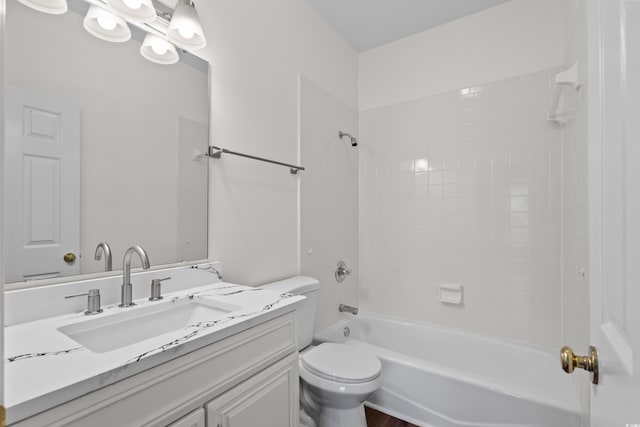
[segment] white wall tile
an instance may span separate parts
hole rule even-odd
[[[560,239],[550,239],[550,234],[560,234],[559,144],[551,138],[558,132],[545,120],[550,94],[549,79],[556,73],[554,69],[363,112],[360,116],[360,130],[362,145],[361,168],[369,173],[360,182],[361,271],[360,300],[363,309],[421,321],[428,321],[545,345],[558,345],[560,340]],[[465,303],[459,307],[447,306],[438,301],[437,285],[442,282],[462,283],[465,290]],[[412,164],[412,180],[396,179],[400,173],[395,167],[397,156]],[[413,221],[406,213],[413,207]]]

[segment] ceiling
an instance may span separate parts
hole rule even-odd
[[[341,36],[359,52],[408,36],[509,1],[510,0],[307,0],[341,35]]]

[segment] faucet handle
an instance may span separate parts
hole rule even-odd
[[[86,315],[94,315],[103,312],[101,308],[100,297],[100,289],[92,289],[87,292],[77,294],[67,295],[63,298],[68,299],[88,295],[87,304],[87,310],[83,313]]]
[[[340,260],[337,264],[337,268],[335,272],[335,277],[336,281],[340,283],[344,281],[346,276],[350,275],[352,272],[352,270],[348,268],[345,262]]]
[[[163,299],[161,295],[161,282],[167,280],[171,279],[171,277],[165,277],[167,278],[157,279],[153,279],[151,285],[151,296],[148,301],[155,301]]]

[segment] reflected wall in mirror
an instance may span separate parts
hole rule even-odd
[[[108,43],[92,36],[83,29],[83,14],[73,10],[72,3],[88,9],[84,2],[70,1],[70,10],[62,15],[49,15],[32,10],[14,0],[7,0],[5,45],[6,87],[5,183],[4,187],[6,283],[104,271],[106,263],[93,259],[97,245],[104,241],[111,246],[114,269],[119,270],[125,250],[132,245],[140,245],[146,249],[153,265],[205,259],[207,255],[207,202],[208,160],[203,154],[208,144],[209,98],[208,63],[181,51],[181,61],[172,65],[160,65],[147,61],[139,53],[143,32],[132,27],[135,36],[126,43]]]

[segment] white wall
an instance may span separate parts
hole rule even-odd
[[[301,77],[300,88],[300,143],[301,161],[307,168],[302,175],[300,200],[301,226],[300,236],[301,246],[301,273],[317,278],[320,282],[319,302],[315,329],[323,329],[339,319],[338,307],[340,303],[358,306],[359,261],[358,256],[358,169],[359,147],[352,147],[348,138],[338,139],[339,129],[357,138],[358,118],[357,111],[341,102],[334,96],[307,79]],[[342,259],[353,272],[339,284],[334,275],[337,264]]]
[[[359,60],[359,107],[361,111],[489,82],[543,70],[558,66],[564,60],[564,34],[566,15],[566,0],[513,0],[501,5],[421,33],[362,53]]]
[[[357,105],[357,55],[317,13],[305,0],[253,0],[240,2],[216,0],[197,3],[198,9],[209,43],[202,53],[212,63],[212,144],[237,151],[291,163],[298,163],[298,74],[304,75],[334,94],[346,104],[353,107]],[[219,161],[212,161],[209,241],[210,255],[224,262],[226,280],[249,284],[256,284],[296,274],[300,271],[299,250],[298,181],[305,178],[292,176],[286,168],[231,156],[225,156]]]

